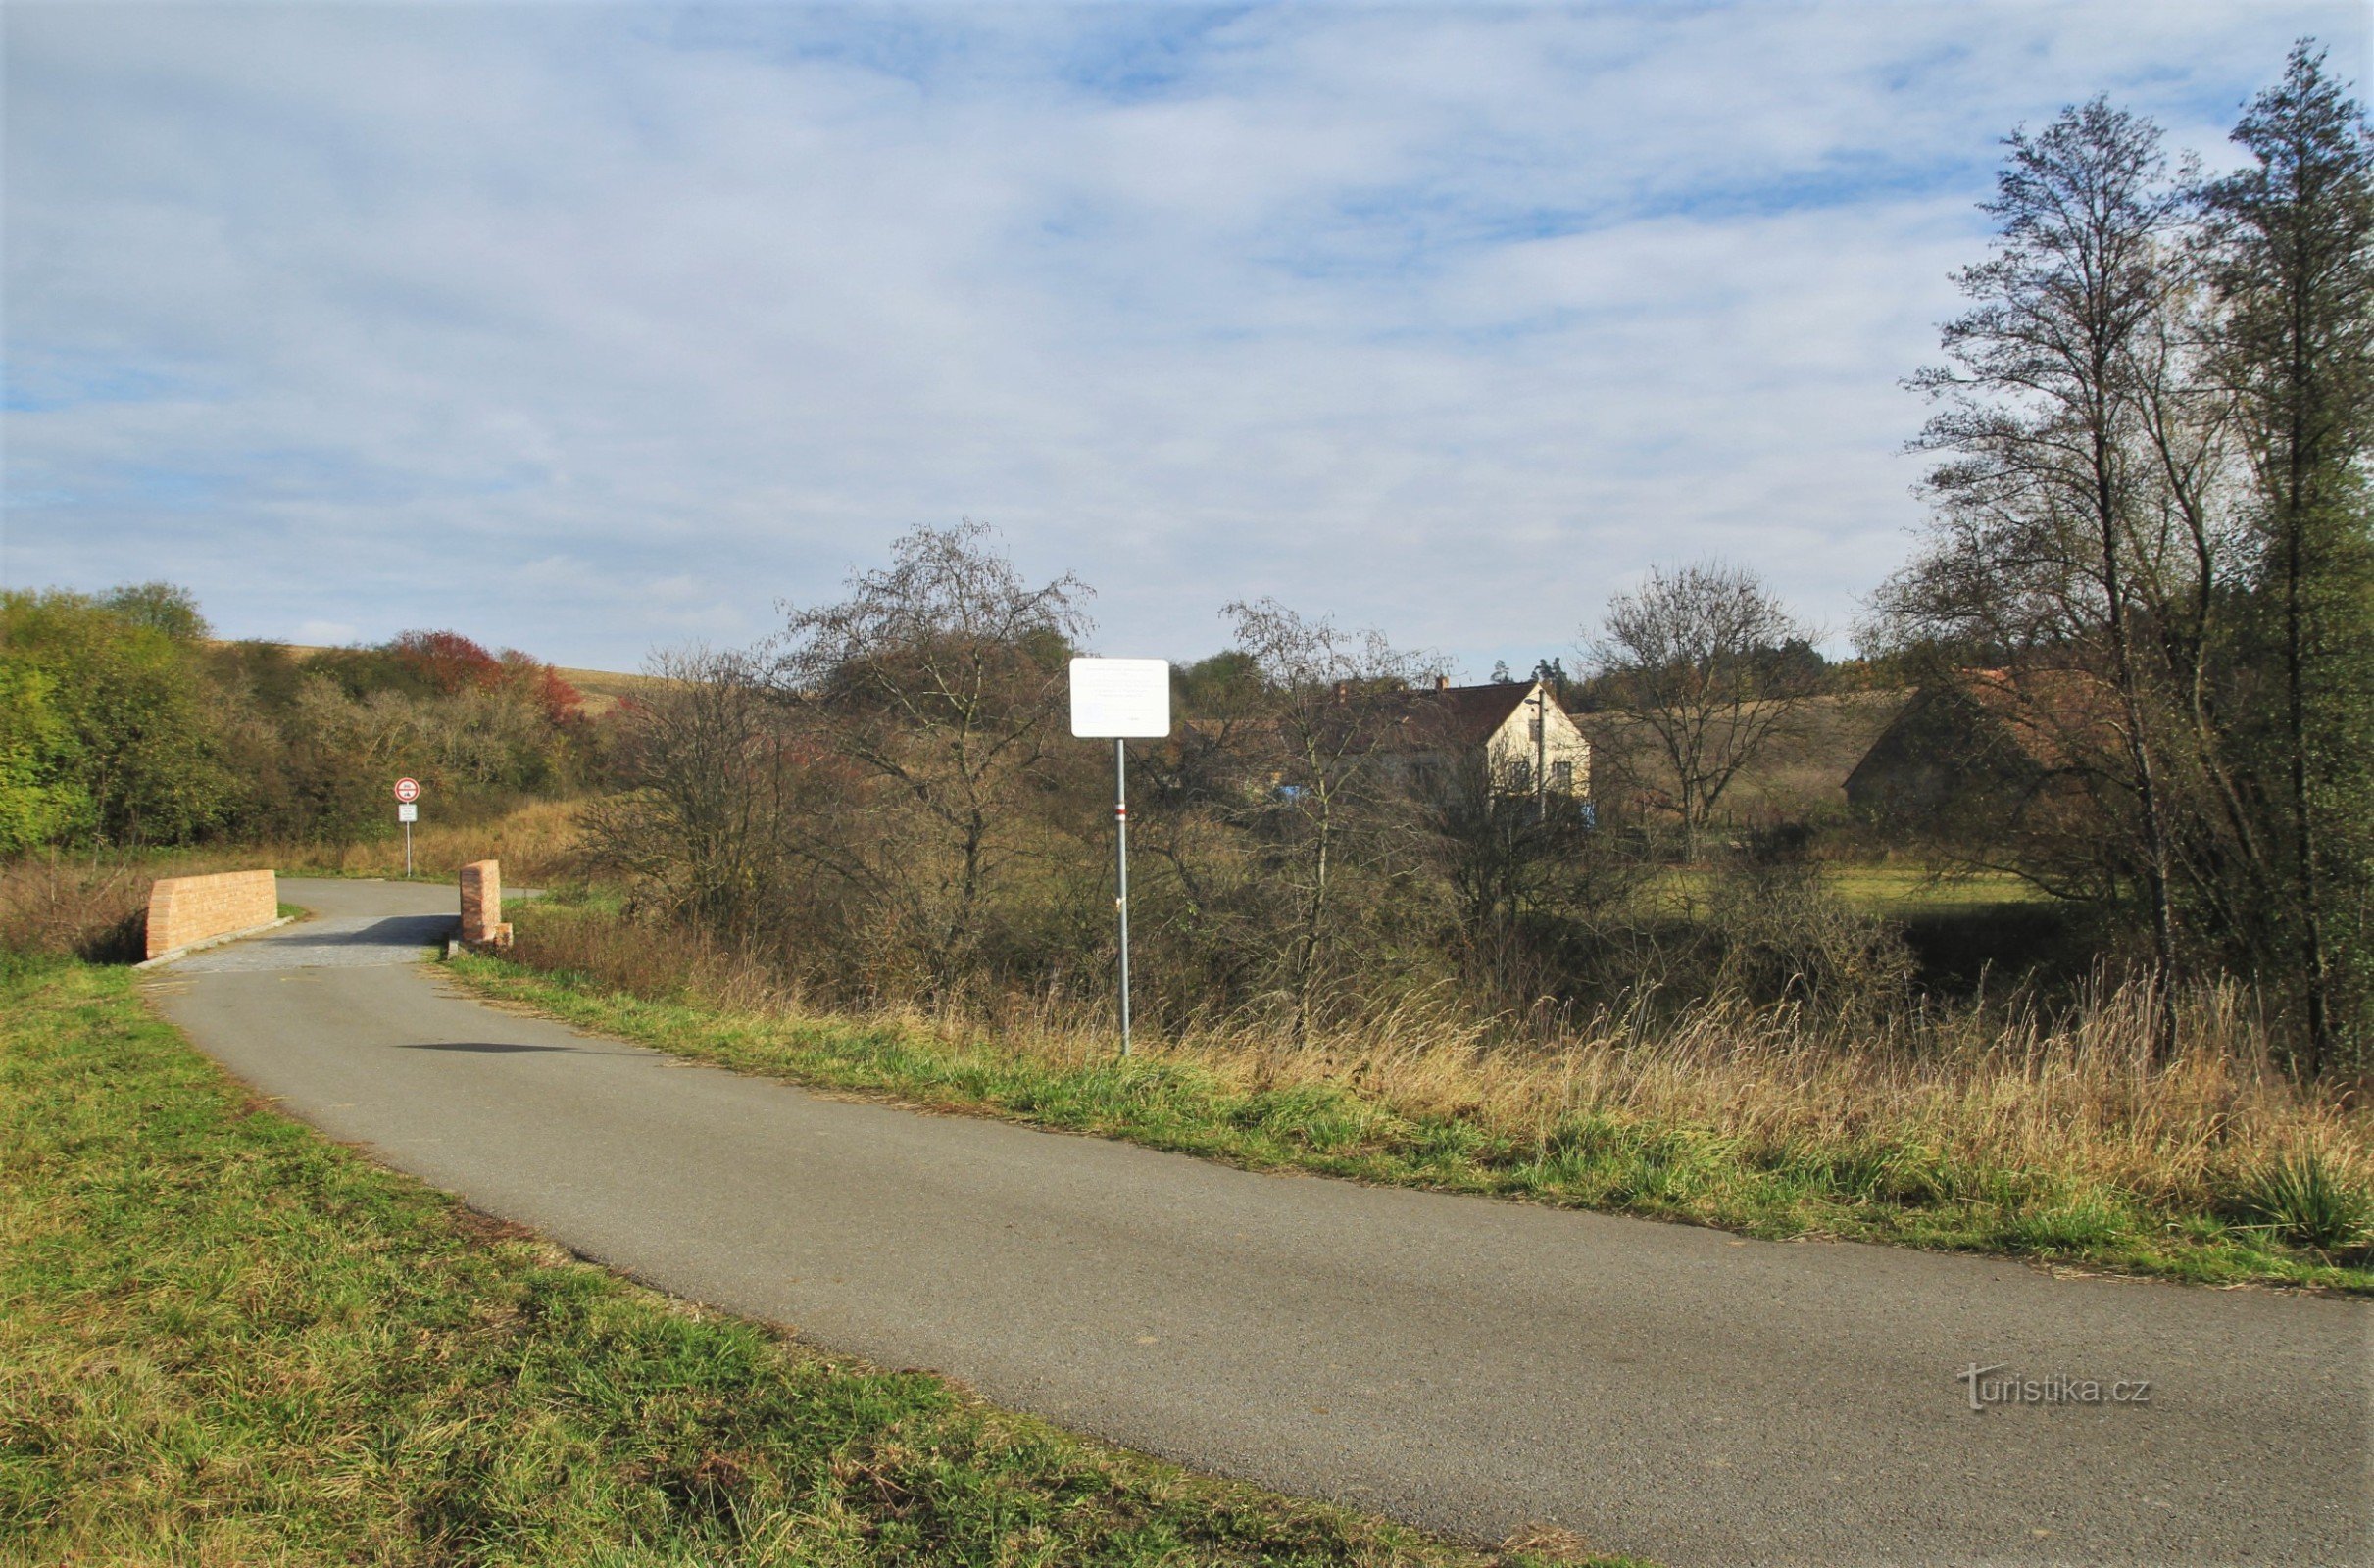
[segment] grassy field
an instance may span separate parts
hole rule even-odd
[[[2000,1253],[2204,1282],[2262,1282],[2374,1292],[2374,1120],[2364,1107],[2303,1098],[2275,1073],[2244,1071],[2231,1041],[2249,1036],[2229,993],[2196,998],[2190,1027],[2208,1044],[2157,1076],[2138,1072],[2130,1043],[2144,1014],[2138,998],[2108,998],[2070,1033],[2045,1022],[1841,1047],[1805,1034],[1783,1013],[1706,1012],[1656,1039],[1601,1034],[1530,1054],[1482,1050],[1436,1019],[1292,1052],[1245,1035],[1162,1043],[1122,1063],[1098,1032],[1052,1027],[989,1030],[894,1015],[864,1019],[811,1014],[646,927],[622,934],[597,910],[529,905],[513,911],[528,961],[466,958],[454,972],[483,995],[679,1054],[817,1086],[1127,1140],[1238,1163],[1685,1220],[1770,1238],[1838,1237]],[[618,971],[666,978],[634,987],[595,978],[616,954]]]
[[[371,1164],[252,1101],[139,1004],[124,970],[0,956],[0,1562],[120,1564],[1409,1564],[1454,1568],[1575,1559],[1556,1544],[1478,1556],[1372,1520],[1196,1476],[984,1406],[940,1379],[822,1358],[773,1331],[649,1293]]]
[[[1847,861],[1822,863],[1817,868],[1823,884],[1854,910],[1887,919],[1985,911],[2008,906],[2039,906],[2053,902],[2030,882],[2012,873],[1988,871],[1948,874],[1919,863],[1879,863]],[[1703,867],[1677,867],[1660,870],[1645,891],[1647,896],[1668,911],[1681,911],[1706,902],[1718,873]]]
[[[569,667],[557,667],[555,672],[579,691],[586,716],[599,718],[614,709],[622,701],[630,700],[665,682],[643,673],[606,671]]]
[[[1830,888],[1851,905],[1875,914],[1900,916],[1927,912],[2048,903],[2048,897],[2026,879],[2007,872],[1976,872],[1947,877],[1921,864],[1845,864],[1824,865],[1823,875]]]

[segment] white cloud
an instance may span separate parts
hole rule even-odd
[[[778,597],[815,598],[907,526],[968,514],[1001,525],[1027,569],[1087,576],[1110,649],[1192,656],[1218,644],[1221,602],[1265,593],[1456,653],[1473,670],[1553,651],[1644,564],[1719,551],[1758,566],[1834,626],[1903,553],[1918,405],[1896,382],[1932,354],[1951,268],[1978,256],[1997,137],[2100,89],[2163,119],[2175,142],[2214,154],[2233,110],[2304,31],[2362,61],[2368,24],[2355,6],[1862,5],[1570,9],[945,10],[59,7],[34,2],[7,9],[8,519],[0,569],[11,583],[175,576],[233,633],[281,634],[314,618],[360,636],[444,624],[573,663],[631,666],[651,641],[762,634]]]

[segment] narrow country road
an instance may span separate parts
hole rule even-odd
[[[2019,1264],[1838,1244],[1753,1244],[1709,1230],[1234,1169],[1107,1142],[819,1098],[476,1004],[414,961],[451,920],[448,886],[289,880],[282,895],[322,917],[150,972],[156,1004],[203,1048],[288,1111],[490,1211],[679,1295],[795,1327],[817,1346],[961,1378],[994,1400],[1200,1467],[1488,1541],[1539,1522],[1673,1564],[2356,1564],[2372,1560],[2368,1417],[2374,1309],[2359,1301],[2105,1279],[2057,1279]],[[1975,1362],[2026,1377],[2151,1380],[2149,1404],[1972,1407],[1957,1374]]]

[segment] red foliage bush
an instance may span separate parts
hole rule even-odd
[[[507,673],[504,664],[477,642],[450,630],[415,630],[400,634],[386,645],[387,651],[398,662],[416,671],[441,695],[450,696],[468,687],[491,688],[501,683]]]

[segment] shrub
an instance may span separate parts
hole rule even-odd
[[[2236,1205],[2247,1223],[2257,1224],[2290,1244],[2330,1251],[2345,1249],[2365,1241],[2374,1225],[2374,1197],[2361,1182],[2354,1182],[2312,1150],[2284,1154],[2259,1168],[2243,1187]]]

